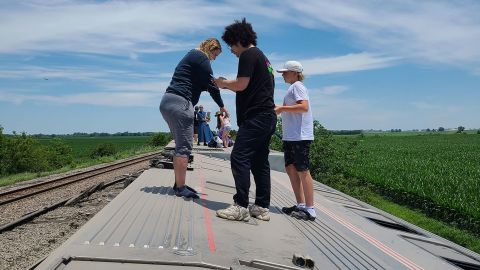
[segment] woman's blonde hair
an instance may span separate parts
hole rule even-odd
[[[213,58],[213,51],[218,49],[221,53],[222,50],[220,42],[215,38],[209,38],[201,42],[198,49],[207,55],[207,56],[211,61]]]
[[[304,74],[302,72],[298,72],[297,75],[298,75],[298,79],[299,81],[303,81],[305,78]]]

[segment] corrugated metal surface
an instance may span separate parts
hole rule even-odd
[[[174,181],[173,170],[153,169],[146,171],[125,190],[40,265],[37,269],[177,269],[181,267],[227,269],[248,269],[254,267],[265,269],[289,269],[293,268],[292,257],[294,253],[307,255],[314,259],[317,269],[457,269],[454,265],[428,250],[417,241],[408,240],[403,236],[411,234],[378,225],[368,218],[377,218],[384,222],[397,222],[392,218],[382,217],[380,213],[364,204],[320,184],[315,184],[315,199],[318,216],[315,222],[297,220],[282,213],[281,207],[294,205],[294,197],[290,187],[290,181],[285,173],[272,171],[272,187],[271,220],[267,222],[252,219],[248,222],[234,222],[221,219],[215,216],[215,211],[229,205],[235,192],[229,161],[196,154],[193,171],[187,171],[187,183],[202,193],[199,200],[185,200],[173,195],[172,185]],[[253,180],[250,197],[255,198]],[[414,236],[421,241],[430,237]],[[368,213],[362,216],[361,211]]]

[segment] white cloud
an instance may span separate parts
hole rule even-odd
[[[214,28],[221,28],[236,18],[246,16],[263,23],[255,25],[257,29],[274,28],[286,24],[296,24],[304,27],[328,30],[337,29],[352,36],[350,41],[364,51],[378,52],[384,57],[396,57],[458,65],[478,63],[480,58],[480,5],[477,1],[467,0],[444,1],[436,0],[397,0],[380,3],[374,0],[357,1],[349,0],[339,0],[334,2],[326,0],[282,1],[273,3],[253,1],[226,1],[210,2],[205,0],[173,1],[107,1],[103,2],[83,1],[36,1],[31,0],[18,3],[3,4],[0,10],[0,32],[2,39],[0,46],[0,53],[8,53],[26,51],[52,51],[81,52],[107,54],[121,54],[137,59],[139,53],[179,50],[194,46],[191,36],[197,32],[209,33]],[[275,61],[277,55],[271,54],[270,58]]]
[[[116,91],[147,92],[164,93],[169,84],[169,81],[165,81],[143,82],[126,82],[111,81],[103,83],[97,85],[105,90],[112,91]]]
[[[356,98],[319,94],[311,96],[314,119],[319,120],[322,125],[329,129],[339,130],[344,129],[378,129],[389,130],[393,128],[408,129],[413,129],[438,128],[439,126],[450,127],[455,127],[459,125],[464,125],[470,128],[479,126],[478,118],[470,116],[478,109],[471,107],[459,107],[448,104],[444,105],[421,101],[417,102],[405,103],[405,109],[400,109],[385,103],[380,100]],[[413,106],[408,109],[408,105]]]
[[[12,93],[4,93],[0,92],[0,100],[17,104],[21,104],[27,102],[47,103],[61,105],[79,104],[90,105],[110,106],[117,107],[152,107],[159,104],[162,93],[149,93],[127,92],[101,92],[85,93],[61,96],[45,95],[28,95]]]
[[[64,102],[66,104],[77,104],[100,105],[108,106],[125,107],[129,107],[133,106],[138,107],[153,107],[160,102],[161,94],[129,92],[118,92],[112,93],[98,92],[96,93],[85,93],[74,95],[66,96],[61,98],[61,102]]]
[[[30,102],[60,105],[77,104],[105,106],[124,106],[157,107],[172,74],[174,63],[168,61],[152,64],[142,63],[143,53],[157,53],[195,47],[199,35],[219,35],[224,26],[245,15],[258,32],[274,31],[287,24],[293,24],[335,32],[357,53],[329,56],[319,52],[317,57],[300,59],[308,76],[386,68],[407,61],[444,63],[469,67],[473,74],[480,75],[480,15],[480,3],[471,0],[433,1],[396,0],[379,2],[375,0],[340,0],[336,1],[318,0],[265,2],[261,1],[218,1],[214,3],[205,1],[110,1],[28,0],[24,1],[3,1],[0,5],[0,54],[18,54],[19,64],[0,66],[0,78],[8,79],[6,85],[15,87],[16,80],[38,79],[49,78],[48,83],[65,83],[64,89],[78,88],[75,94],[57,96],[57,89],[35,88],[37,81],[33,80],[28,91],[27,82],[18,86],[25,90],[0,89],[0,100],[20,104]],[[478,123],[478,107],[462,110],[457,107],[431,102],[419,95],[417,101],[404,103],[405,110],[394,110],[383,103],[373,100],[349,98],[346,85],[332,85],[318,89],[311,88],[315,117],[331,129],[435,127],[462,124],[469,127]],[[31,59],[36,63],[46,63],[50,56],[72,53],[91,66],[20,66]],[[235,111],[234,93],[221,90],[230,111]],[[286,59],[279,53],[269,53],[269,59],[281,66]],[[217,107],[205,92],[201,101],[213,111]],[[236,77],[232,70],[224,68],[227,79]],[[76,86],[71,87],[65,80],[75,80]],[[280,100],[281,91],[285,90],[283,84],[275,99]],[[277,83],[283,83],[281,77],[276,76]],[[471,121],[463,123],[470,115]],[[42,95],[24,94],[34,92]]]
[[[357,129],[380,128],[389,127],[397,114],[375,105],[377,101],[357,98],[350,98],[331,95],[320,94],[318,95],[311,95],[313,117],[328,129],[340,130],[343,129]]]
[[[340,56],[328,57],[318,57],[307,59],[299,60],[304,68],[304,73],[307,75],[318,75],[335,73],[368,70],[388,67],[394,65],[399,58],[382,56],[364,52],[363,53],[349,54]],[[276,63],[275,65],[277,68],[282,66],[283,64]]]
[[[427,101],[414,101],[409,103],[411,105],[420,112],[421,111],[425,112],[426,111],[430,112],[428,113],[430,114],[437,115],[446,113],[457,113],[461,111],[462,107],[454,105],[449,104],[445,104],[435,103]]]
[[[322,89],[317,90],[313,89],[309,91],[312,92],[318,93],[316,92],[318,92],[322,94],[329,95],[337,95],[342,93],[349,89],[348,88],[347,86],[339,85],[333,85],[331,86],[327,86],[322,88]]]
[[[423,101],[415,101],[413,102],[409,103],[415,107],[415,108],[423,110],[437,109],[441,107],[438,105]]]
[[[130,53],[129,58],[130,56],[130,59],[134,60],[138,60],[138,54],[134,53]]]
[[[82,1],[60,1],[53,5],[30,2],[3,7],[0,12],[0,32],[2,39],[0,46],[0,53],[7,53],[25,51],[59,51],[110,54],[123,54],[130,55],[143,52],[162,52],[182,49],[188,46],[193,46],[187,36],[201,30],[207,30],[213,26],[223,26],[230,20],[229,15],[235,11],[233,6],[224,4],[219,5],[205,1],[110,1],[98,3]]]
[[[359,1],[347,0],[334,2],[325,0],[307,0],[299,2],[287,2],[290,8],[298,12],[291,20],[309,28],[331,29],[333,27],[351,34],[354,38],[354,42],[368,49],[399,57],[446,63],[457,65],[474,63],[478,63],[480,58],[480,22],[480,5],[478,1],[424,1],[408,0],[380,2],[371,0]]]
[[[0,70],[0,78],[19,80],[32,80],[31,83],[32,86],[36,85],[38,89],[50,89],[50,91],[63,85],[72,80],[87,84],[84,88],[97,89],[104,91],[143,92],[148,92],[163,93],[169,84],[171,76],[171,74],[167,73],[159,74],[146,72],[142,73],[127,70],[115,69],[104,69],[96,67],[84,67],[84,68],[65,66],[66,67],[55,67],[47,68],[35,66],[26,66],[8,70]],[[0,91],[7,90],[0,87]],[[50,87],[46,88],[47,83]]]
[[[160,78],[164,76],[153,73],[140,73],[129,70],[115,69],[108,69],[96,67],[85,67],[63,66],[52,67],[28,66],[23,66],[21,67],[5,67],[5,69],[0,69],[0,78],[17,79],[41,79],[46,78],[50,79],[55,78],[59,78],[73,80],[80,80],[105,79],[114,77],[119,78],[141,79],[148,78]]]

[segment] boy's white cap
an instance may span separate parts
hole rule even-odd
[[[278,69],[277,72],[281,73],[287,71],[303,72],[303,68],[299,61],[287,61],[284,65],[282,69]]]

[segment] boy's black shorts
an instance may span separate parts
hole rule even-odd
[[[312,141],[308,140],[304,140],[300,141],[283,141],[284,154],[285,166],[286,167],[291,164],[293,164],[297,171],[304,171],[309,170],[310,161],[309,160],[309,155],[310,145]]]

